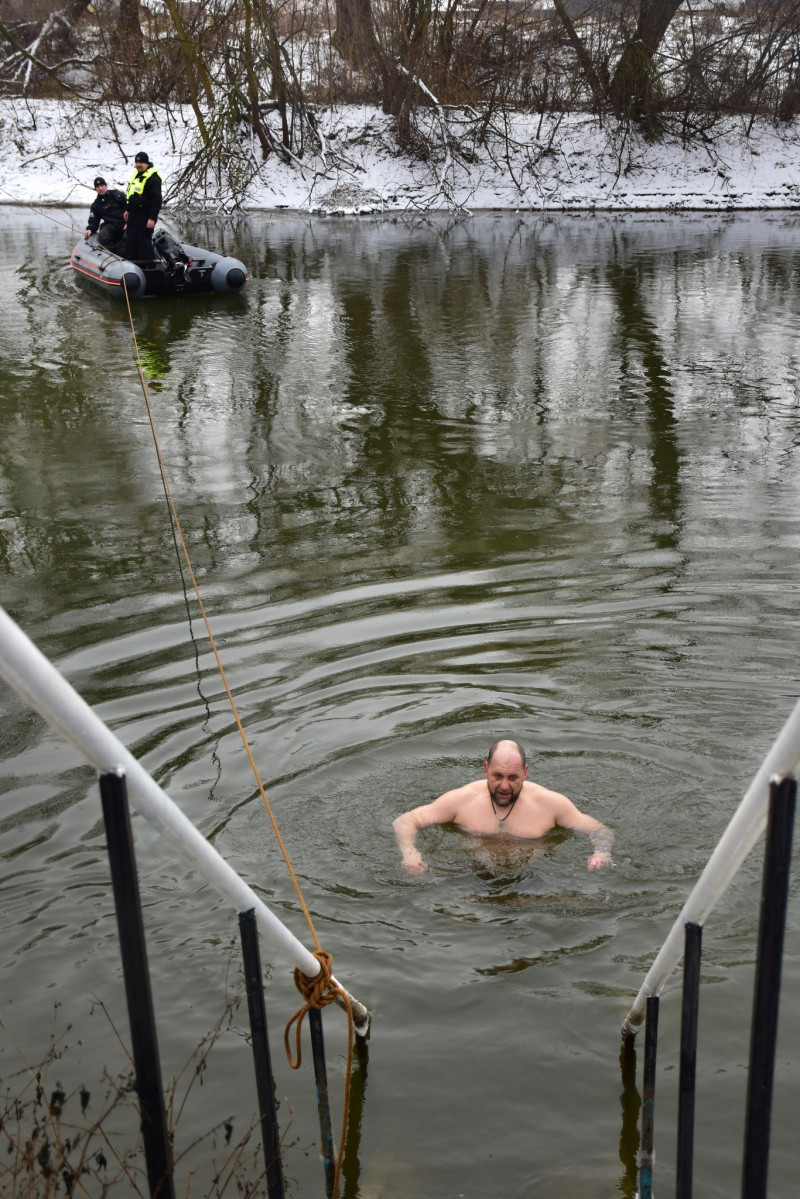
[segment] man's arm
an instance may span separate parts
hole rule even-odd
[[[614,833],[599,821],[581,812],[566,796],[559,796],[555,815],[557,824],[568,829],[586,833],[590,838],[594,851],[588,861],[588,870],[602,869],[612,863],[611,851],[614,843]]]
[[[162,191],[161,180],[158,175],[153,175],[147,181],[143,190],[143,196],[147,205],[147,224],[150,229],[154,227],[162,206]]]
[[[112,199],[107,219],[115,221],[122,221],[127,205],[127,201],[124,193],[115,188],[112,192],[108,193]]]
[[[444,794],[432,802],[409,811],[396,818],[393,822],[393,827],[402,858],[402,866],[410,874],[421,874],[427,869],[427,865],[416,847],[416,835],[420,829],[450,822],[454,820],[458,811],[461,788]]]

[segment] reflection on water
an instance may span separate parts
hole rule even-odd
[[[639,1096],[630,1063],[618,1063],[619,1026],[660,942],[797,694],[798,330],[800,225],[794,213],[722,217],[485,215],[468,221],[251,219],[184,230],[245,260],[253,277],[243,295],[136,306],[135,330],[171,488],[224,663],[304,892],[341,979],[376,1011],[369,1066],[358,1074],[345,1172],[348,1199],[408,1195],[634,1197]],[[302,936],[295,905],[177,558],[124,310],[76,284],[66,264],[72,235],[36,213],[9,211],[0,227],[0,599],[214,843]],[[92,772],[4,690],[0,739],[2,951],[14,1036],[33,1057],[57,995],[82,1030],[81,1070],[95,1078],[113,1051],[80,1006],[91,993],[123,1012],[104,845]],[[182,1064],[235,985],[232,914],[135,821],[165,1075]],[[393,816],[477,775],[489,743],[511,734],[532,753],[532,774],[617,830],[615,869],[588,873],[584,839],[555,833],[536,845],[478,840],[450,827],[425,833],[426,875],[401,875],[390,825]],[[697,1186],[720,1199],[736,1189],[759,867],[749,862],[706,933],[697,1134]],[[275,1056],[287,1169],[294,1194],[316,1194],[321,1179],[310,1079],[293,1076]],[[671,1185],[678,1031],[675,995],[662,1004],[656,1175]],[[238,1025],[179,1140],[246,1106]],[[778,1086],[797,1090],[798,1014],[784,1004]],[[282,966],[274,963],[267,992],[274,1032],[298,1004]],[[794,1176],[789,1134],[775,1127],[770,1178],[780,1196]],[[328,1028],[333,1096],[343,1060],[343,1031]],[[787,939],[786,994],[798,980],[794,927]]]
[[[641,1108],[641,1096],[637,1086],[637,1056],[634,1042],[630,1039],[624,1039],[620,1049],[620,1066],[622,1086],[620,1097],[622,1112],[622,1120],[619,1145],[619,1158],[623,1166],[623,1170],[618,1189],[625,1199],[633,1199],[637,1194],[637,1161],[640,1142],[639,1120]]]

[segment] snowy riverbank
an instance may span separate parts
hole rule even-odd
[[[243,207],[254,210],[290,209],[329,212],[380,212],[461,207],[470,209],[595,210],[675,210],[787,209],[800,204],[800,125],[755,124],[748,137],[745,122],[734,118],[710,142],[684,146],[676,139],[650,145],[638,136],[602,127],[595,118],[577,114],[560,118],[518,117],[505,128],[494,127],[484,145],[463,136],[468,123],[450,115],[451,130],[468,154],[435,153],[424,161],[399,152],[392,136],[391,120],[376,109],[350,106],[319,113],[325,151],[300,163],[281,164],[273,154],[246,189]],[[169,122],[151,114],[145,119],[103,108],[102,113],[49,101],[23,103],[0,100],[0,140],[4,166],[0,192],[1,202],[84,206],[92,202],[92,177],[101,173],[112,186],[125,186],[136,150],[147,150],[169,186],[199,150],[192,112],[171,110]],[[231,196],[211,179],[196,204],[212,209],[230,208]],[[429,113],[431,144],[441,145],[437,113]]]

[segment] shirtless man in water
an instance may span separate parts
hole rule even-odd
[[[599,821],[583,813],[565,796],[526,780],[528,766],[523,748],[515,741],[501,740],[492,747],[484,764],[485,778],[447,792],[432,802],[405,813],[392,822],[402,856],[402,865],[409,874],[421,874],[427,867],[415,844],[418,829],[453,822],[473,833],[522,839],[538,839],[556,826],[587,833],[595,849],[588,861],[589,870],[600,869],[610,864],[614,834]]]

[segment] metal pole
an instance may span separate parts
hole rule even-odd
[[[763,877],[748,1079],[742,1191],[743,1199],[766,1199],[771,1115],[783,946],[787,904],[797,786],[794,778],[771,782],[769,818]]]
[[[255,1071],[266,1171],[268,1199],[283,1199],[284,1193],[275,1097],[267,1028],[266,1010],[255,911],[239,912],[239,921]]]
[[[118,927],[131,1035],[131,1040],[149,1187],[152,1199],[174,1199],[174,1189],[151,988],[148,967],[130,818],[124,776],[109,772],[99,778]]]
[[[272,945],[293,965],[309,978],[316,978],[320,971],[320,963],[282,923],[214,848],[55,668],[0,606],[0,674],[18,693],[55,728],[63,734],[100,773],[111,771],[125,774],[131,802],[172,847],[199,868],[204,876],[240,912],[254,907],[259,926]],[[366,1033],[371,1019],[367,1008],[351,997],[356,1032]]]
[[[639,1156],[640,1178],[640,1199],[652,1199],[652,1181],[654,1157],[654,1111],[659,1001],[658,996],[652,996],[647,999],[642,1112],[642,1125],[641,1146]]]
[[[326,1183],[326,1193],[329,1199],[332,1194],[335,1175],[335,1154],[332,1131],[321,1011],[311,1007],[308,1012],[309,1018],[320,1128],[322,1154],[323,1154]]]
[[[702,935],[702,927],[689,921],[686,925],[681,1026],[677,1145],[677,1170],[676,1199],[691,1199],[692,1189],[697,1043]]]
[[[775,775],[782,777],[793,773],[800,760],[800,701],[798,701],[744,796],[651,967],[623,1024],[623,1035],[636,1035],[643,1019],[645,1002],[648,995],[660,994],[667,979],[679,961],[683,946],[685,923],[690,922],[702,925],[716,902],[725,890],[763,831],[766,824],[769,780]]]

